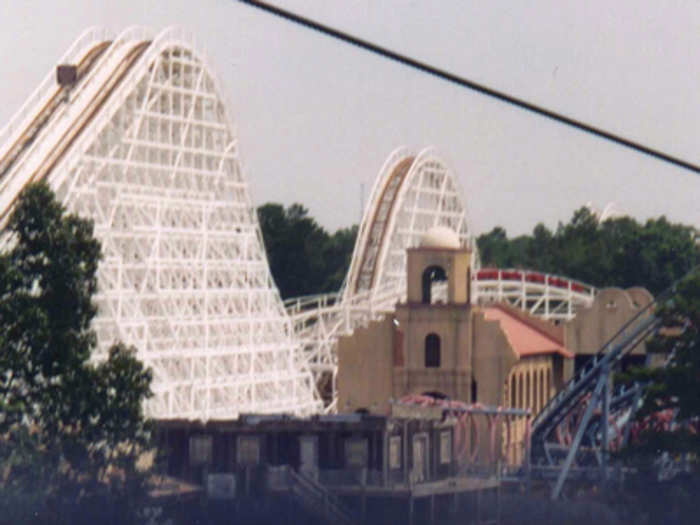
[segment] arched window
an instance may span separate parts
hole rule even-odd
[[[432,304],[436,300],[434,289],[437,283],[443,283],[447,281],[447,277],[445,271],[442,267],[433,265],[425,269],[422,275],[422,304]],[[445,285],[444,290],[445,295],[444,300],[447,300],[446,294],[448,289]]]
[[[531,382],[530,377],[531,375],[529,370],[525,372],[525,399],[523,408],[527,409],[531,409]]]
[[[540,385],[540,403],[539,410],[542,410],[548,400],[546,395],[545,388],[545,371],[541,369],[540,374],[540,381],[539,379]]]
[[[434,333],[429,333],[425,339],[425,367],[440,367],[440,337]]]
[[[518,408],[525,408],[524,403],[524,380],[523,373],[519,373],[518,376],[518,402],[517,404]]]

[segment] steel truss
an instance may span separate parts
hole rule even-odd
[[[668,300],[669,292],[648,304],[623,326],[563,388],[558,394],[551,399],[534,419],[532,429],[532,459],[539,467],[539,472],[550,472],[556,479],[551,495],[552,499],[558,498],[565,482],[577,469],[594,470],[593,475],[602,480],[608,479],[611,474],[608,463],[608,456],[613,447],[624,445],[629,437],[631,422],[640,402],[644,385],[636,384],[629,388],[620,387],[615,390],[612,386],[612,373],[623,358],[658,329],[662,321],[653,314],[656,308]]]
[[[204,54],[199,50],[192,36],[176,28],[156,34],[144,28],[130,28],[114,38],[102,30],[89,30],[60,61],[79,64],[99,46],[99,54],[70,89],[45,81],[0,135],[7,143],[0,152],[2,165],[0,212],[5,220],[19,191],[30,181],[46,179],[68,210],[93,220],[104,255],[98,271],[97,317],[93,323],[98,336],[97,360],[104,357],[111,343],[120,340],[137,347],[139,358],[154,371],[154,398],[147,403],[147,412],[156,418],[231,418],[242,412],[289,412],[302,415],[319,409],[314,384],[290,321],[271,278],[257,218],[251,202],[226,101]]]

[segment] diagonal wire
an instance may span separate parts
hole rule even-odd
[[[604,139],[700,175],[700,166],[621,136],[578,120],[470,80],[396,52],[307,18],[264,2],[253,0],[237,0],[240,2],[313,30],[400,63],[412,68],[517,107]]]

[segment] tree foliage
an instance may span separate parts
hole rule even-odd
[[[135,466],[137,457],[149,444],[150,428],[142,413],[142,401],[150,395],[151,374],[134,356],[134,349],[116,343],[102,362],[95,364],[90,360],[96,345],[96,336],[89,326],[97,311],[92,299],[97,287],[96,273],[100,255],[100,244],[94,239],[92,222],[65,213],[46,184],[35,184],[24,190],[2,235],[11,248],[0,256],[0,454],[0,507],[9,509],[0,519],[0,523],[87,522],[92,517],[105,516],[106,504],[126,523],[133,505],[120,505],[132,496],[138,481]]]
[[[638,523],[666,523],[693,524],[698,522],[695,500],[700,489],[700,472],[698,461],[700,454],[700,323],[700,269],[696,269],[678,284],[676,294],[655,314],[661,317],[664,327],[647,345],[647,352],[660,353],[667,365],[657,368],[637,368],[620,375],[617,379],[628,383],[639,382],[646,385],[642,405],[636,414],[631,441],[617,456],[633,467],[635,473],[626,480],[624,497],[631,512],[628,521]]]
[[[608,286],[629,287],[642,285],[655,294],[663,290],[700,262],[700,249],[693,239],[698,233],[693,227],[671,223],[664,217],[649,220],[643,224],[629,217],[610,219],[601,224],[588,208],[583,207],[576,211],[568,223],[561,224],[553,231],[538,223],[531,234],[510,238],[501,226],[477,237],[482,266],[526,268],[545,272],[565,275],[599,287]],[[257,209],[272,274],[283,298],[335,291],[340,288],[350,263],[358,227],[341,229],[330,235],[308,214],[308,210],[298,203],[286,208],[280,204],[266,203]]]
[[[628,217],[607,220],[600,224],[590,210],[584,207],[576,211],[568,224],[560,224],[554,233],[541,223],[534,228],[532,235],[524,235],[509,239],[504,228],[498,227],[480,236],[477,241],[483,266],[528,268],[545,272],[565,275],[598,286],[615,286],[626,288],[633,286],[644,286],[655,294],[665,289],[700,262],[700,250],[695,243],[696,230],[689,226],[671,223],[664,217],[648,220],[644,225]]]
[[[696,270],[678,284],[674,297],[655,314],[662,319],[664,328],[647,343],[647,351],[661,355],[666,361],[666,365],[658,368],[637,368],[619,378],[627,382],[638,381],[647,385],[642,406],[637,415],[638,425],[641,431],[626,454],[639,460],[655,460],[661,451],[673,454],[690,452],[696,455],[700,454],[700,359],[700,268]]]
[[[693,227],[671,223],[664,217],[648,220],[644,225],[629,217],[610,219],[601,224],[588,208],[583,207],[576,211],[568,223],[560,224],[553,232],[541,223],[536,225],[531,234],[510,238],[501,226],[477,237],[482,266],[526,268],[551,273],[565,275],[599,287],[614,286],[625,288],[642,285],[655,294],[663,290],[700,262],[700,249],[693,239],[698,233]],[[298,203],[286,208],[280,204],[266,203],[257,209],[272,274],[283,298],[335,291],[340,288],[350,263],[358,227],[341,229],[330,235],[308,214],[308,210]]]
[[[308,216],[308,210],[299,204],[293,204],[285,209],[281,204],[268,203],[259,207],[257,211],[272,275],[283,298],[337,291],[341,285],[350,262],[358,227],[341,229],[330,235],[312,218]]]

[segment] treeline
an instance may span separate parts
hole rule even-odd
[[[308,210],[300,204],[293,204],[285,209],[280,203],[267,203],[256,209],[259,219],[272,275],[283,299],[313,294],[339,291],[351,260],[358,227],[342,228],[331,235],[308,215]]]
[[[698,231],[690,226],[671,223],[664,217],[641,223],[630,217],[610,219],[601,224],[588,208],[583,207],[576,211],[568,224],[560,223],[553,232],[540,222],[531,234],[509,238],[501,226],[479,236],[477,242],[483,267],[524,268],[562,275],[600,287],[607,286],[629,287],[642,285],[656,295],[700,262],[700,248],[696,241]],[[294,204],[286,208],[280,204],[267,203],[257,209],[273,277],[284,298],[338,291],[349,268],[358,228],[356,224],[330,234],[319,225],[302,205]]]
[[[524,235],[509,239],[504,229],[499,227],[477,238],[482,266],[526,268],[563,275],[597,286],[616,286],[621,287],[644,286],[655,295],[684,275],[694,266],[700,263],[700,248],[696,241],[698,231],[690,226],[671,223],[664,217],[649,220],[643,224],[629,217],[611,219],[599,224],[597,219],[588,208],[583,207],[575,212],[569,223],[559,225],[553,232],[541,223],[534,228],[531,235]]]

